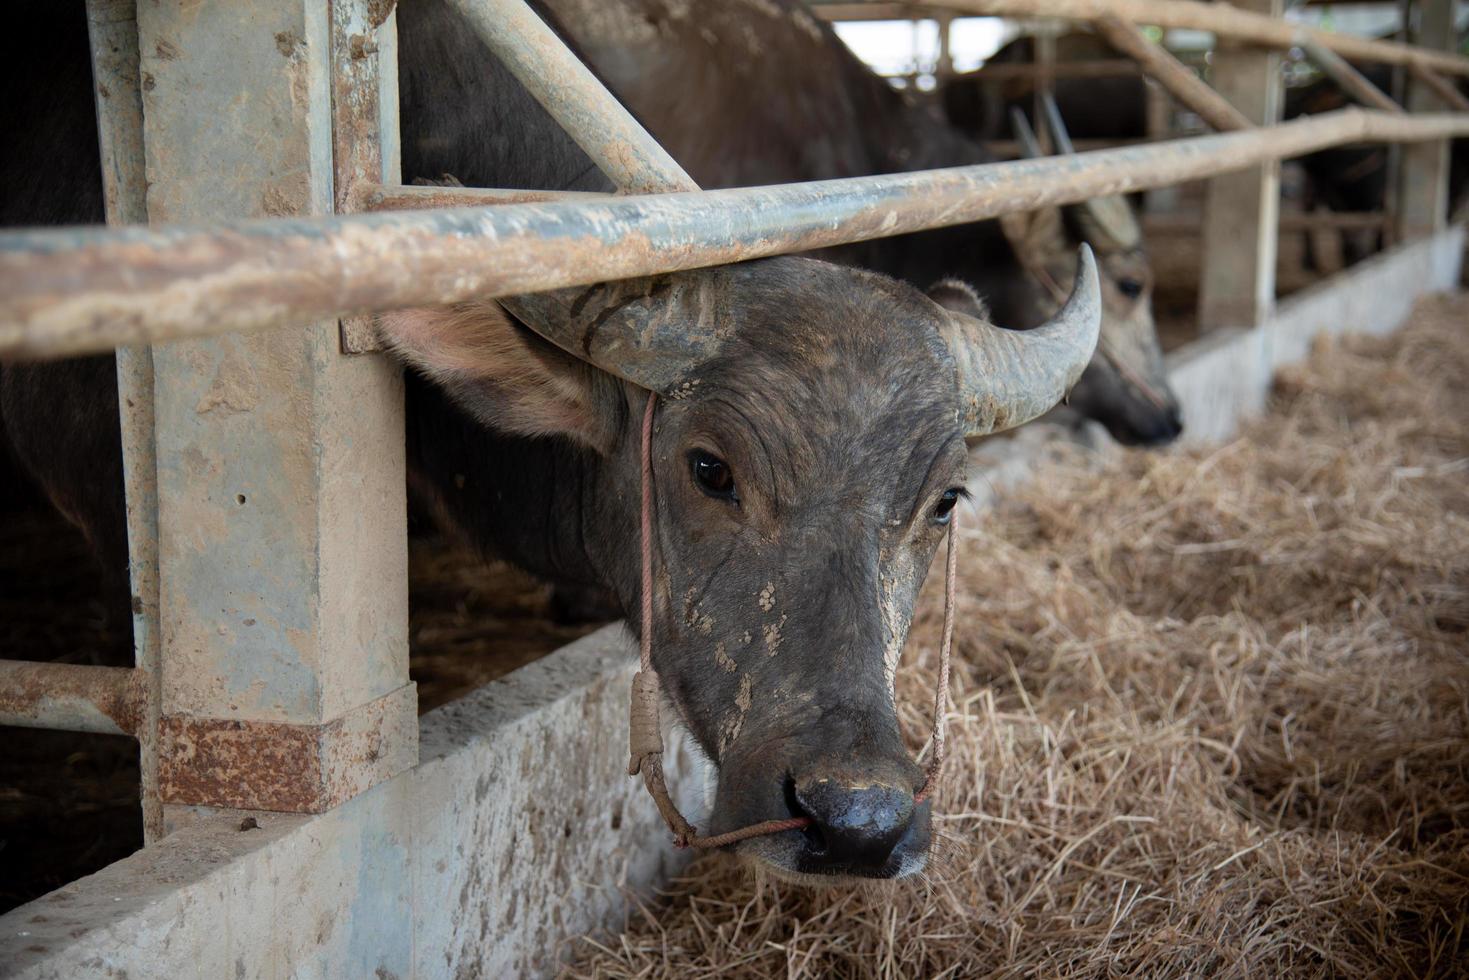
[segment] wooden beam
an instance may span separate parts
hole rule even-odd
[[[1448,110],[1469,113],[1469,99],[1452,82],[1430,69],[1413,64],[1410,68],[1411,76],[1435,95]]]
[[[1431,234],[1443,228],[1447,222],[1450,149],[1448,139],[1401,148],[1397,179],[1397,240],[1404,241]],[[1454,0],[1417,0],[1418,15],[1414,41],[1426,48],[1445,50],[1452,48],[1456,40],[1453,12]],[[1432,110],[1437,97],[1429,87],[1409,79],[1406,107],[1414,114]]]
[[[1303,39],[1301,46],[1308,57],[1315,64],[1345,92],[1360,104],[1386,112],[1401,113],[1403,108],[1358,71],[1340,55],[1312,39]]]
[[[1162,46],[1149,41],[1136,26],[1109,14],[1096,19],[1094,26],[1100,35],[1116,50],[1135,60],[1146,74],[1160,84],[1182,104],[1195,112],[1217,131],[1230,131],[1251,128],[1250,120],[1210,87]]]
[[[1210,180],[1206,191],[1203,234],[1203,267],[1199,295],[1199,322],[1202,329],[1224,327],[1253,327],[1266,321],[1274,307],[1279,193],[1279,160],[1269,160],[1249,169]],[[1260,126],[1271,126],[1279,120],[1283,98],[1279,55],[1271,50],[1228,43],[1216,49],[1211,71],[1215,89],[1251,122]],[[1240,10],[1267,17],[1280,17],[1284,0],[1240,0]]]

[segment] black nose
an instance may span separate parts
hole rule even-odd
[[[916,806],[911,791],[883,785],[851,785],[836,780],[821,778],[788,783],[787,803],[794,815],[808,817],[813,823],[804,830],[805,844],[798,863],[798,871],[821,874],[847,874],[889,877],[898,872],[895,850],[911,830]]]
[[[1174,403],[1169,405],[1165,427],[1168,440],[1176,438],[1183,432],[1184,427],[1180,407]]]
[[[1125,445],[1150,447],[1165,445],[1175,440],[1182,433],[1184,426],[1179,407],[1171,404],[1162,411],[1150,408],[1142,418],[1135,415],[1119,418],[1116,425],[1108,423],[1108,428],[1114,438]]]

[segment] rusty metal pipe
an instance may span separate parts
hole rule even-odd
[[[972,15],[1049,18],[1090,22],[1108,14],[1137,25],[1153,25],[1166,29],[1188,29],[1210,32],[1217,36],[1284,51],[1309,39],[1352,60],[1388,64],[1417,65],[1450,74],[1469,75],[1469,58],[1391,42],[1366,39],[1308,28],[1258,13],[1238,9],[1226,3],[1206,3],[1195,0],[914,0],[910,8],[917,11],[944,10]]]
[[[522,0],[448,0],[470,24],[478,36],[568,134],[618,187],[633,194],[697,190],[697,185]]]
[[[132,735],[136,733],[143,709],[145,690],[143,675],[135,669],[71,664],[0,660],[0,725],[6,725],[83,732]]]
[[[58,229],[0,234],[0,358],[56,357],[105,350],[119,345],[269,328],[352,314],[533,292],[720,264],[951,225],[1207,177],[1344,143],[1421,141],[1469,135],[1469,116],[1442,114],[1396,116],[1350,108],[1271,127],[1057,157],[770,187],[477,208],[245,221],[199,229]]]
[[[495,205],[559,201],[588,201],[609,199],[615,196],[590,192],[478,188],[456,186],[392,185],[364,185],[361,189],[361,210],[370,212],[414,210],[447,207],[481,207]]]

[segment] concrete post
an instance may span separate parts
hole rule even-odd
[[[1426,236],[1444,228],[1447,220],[1449,161],[1449,140],[1437,140],[1401,146],[1397,179],[1397,241]],[[1454,43],[1453,0],[1417,0],[1409,12],[1414,15],[1408,20],[1409,42],[1433,50],[1452,50]],[[1413,76],[1407,82],[1406,108],[1411,112],[1438,111],[1443,107],[1431,87]]]
[[[1274,306],[1279,190],[1279,162],[1272,161],[1247,170],[1210,179],[1206,194],[1202,249],[1203,259],[1199,298],[1199,323],[1201,330],[1225,326],[1252,327],[1266,320]],[[1272,125],[1279,120],[1283,95],[1279,54],[1260,48],[1247,48],[1219,39],[1211,69],[1213,87],[1256,125]],[[1283,13],[1283,0],[1240,0],[1233,6],[1278,18]]]
[[[160,790],[164,803],[310,812],[326,810],[416,763],[416,697],[407,673],[407,602],[402,397],[399,372],[381,356],[343,357],[335,321],[262,333],[159,345],[153,349],[159,531],[158,559],[162,678]],[[334,131],[361,108],[345,109],[367,89],[376,116],[381,75],[360,65],[370,58],[393,67],[393,34],[371,25],[368,0],[260,0],[247,6],[224,0],[164,0],[138,6],[149,217],[154,225],[245,217],[330,214],[334,209]],[[381,154],[353,152],[341,172],[386,179]],[[339,149],[382,132],[366,124],[337,143]],[[345,62],[359,65],[353,73],[333,70]]]

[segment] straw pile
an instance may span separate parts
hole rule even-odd
[[[964,547],[951,759],[939,805],[940,842],[932,868],[919,882],[810,891],[766,879],[724,857],[703,858],[660,900],[633,913],[624,934],[578,940],[572,974],[591,977],[1143,976],[1423,976],[1461,973],[1469,959],[1469,353],[1460,300],[1429,300],[1398,336],[1318,345],[1308,365],[1278,378],[1274,412],[1231,444],[1202,451],[1118,454],[1103,462],[1074,453],[1044,467],[1029,490],[970,523]],[[898,686],[913,747],[922,742],[941,614],[941,576],[931,575]]]

